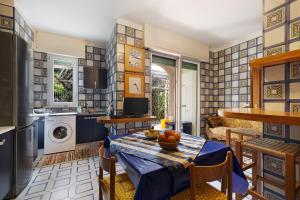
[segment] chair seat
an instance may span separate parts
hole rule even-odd
[[[128,174],[120,174],[115,177],[115,199],[118,200],[130,200],[134,199],[135,189],[134,185],[132,183],[127,175]],[[105,177],[103,182],[104,186],[104,188],[109,194],[110,182],[110,177],[108,176],[109,177]]]
[[[227,200],[227,199],[226,195],[208,184],[203,184],[197,188],[196,195],[196,200]],[[171,200],[189,200],[190,198],[190,193],[189,189],[186,190],[172,197]]]

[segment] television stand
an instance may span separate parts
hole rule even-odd
[[[156,119],[156,117],[155,116],[151,116],[147,115],[136,117],[136,114],[135,117],[131,117],[123,115],[118,115],[120,116],[101,116],[97,117],[97,122],[103,124],[110,124],[127,123],[138,122],[155,121]]]

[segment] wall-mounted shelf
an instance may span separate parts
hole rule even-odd
[[[271,123],[285,124],[290,125],[300,125],[300,113],[293,112],[289,112],[269,111],[265,111],[261,109],[247,108],[232,108],[228,109],[219,109],[218,111],[218,115],[222,117],[232,118],[248,120],[255,121],[259,121]]]
[[[300,61],[300,50],[295,50],[293,51],[292,51],[276,55],[265,57],[257,59],[250,61],[250,66],[253,68],[262,68],[264,67],[277,65],[287,63],[298,61]]]
[[[250,107],[261,108],[262,106],[261,102],[262,92],[262,76],[263,68],[265,67],[278,65],[283,64],[300,61],[300,50],[294,50],[296,51],[292,51],[271,56],[261,58],[250,61],[251,71],[251,86],[252,106]]]

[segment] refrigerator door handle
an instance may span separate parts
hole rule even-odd
[[[1,143],[0,141],[0,146],[3,146],[5,144],[6,140],[4,139],[2,139]]]

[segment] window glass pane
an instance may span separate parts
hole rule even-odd
[[[68,62],[63,60],[54,60],[53,67],[53,76],[54,102],[73,102],[73,69],[72,62]]]
[[[176,67],[176,60],[168,58],[155,55],[153,55],[152,58],[152,63],[158,64],[159,65],[163,65],[171,67]]]

